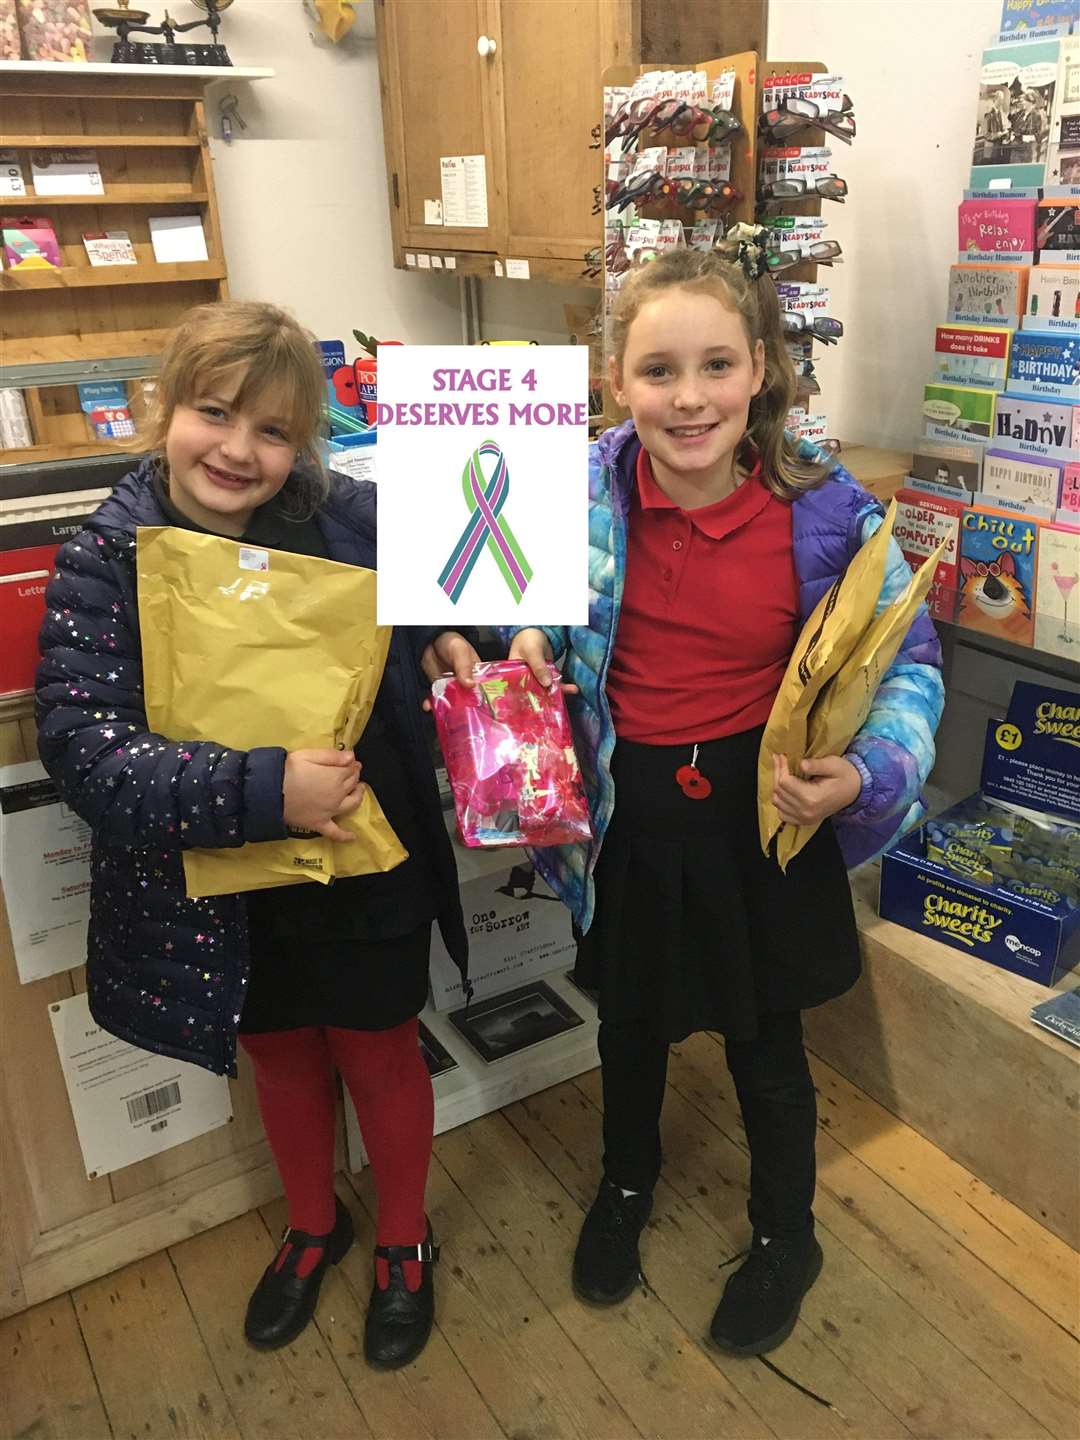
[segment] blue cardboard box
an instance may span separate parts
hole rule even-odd
[[[1080,964],[1080,909],[1071,908],[1063,897],[1052,903],[1034,893],[1019,894],[1020,889],[1036,892],[1039,887],[1016,884],[1015,888],[961,878],[943,864],[925,858],[925,827],[918,828],[884,854],[882,861],[879,903],[880,916],[1046,986],[1053,987],[1061,976]]]
[[[882,917],[1048,987],[1080,963],[1080,904],[1051,885],[1006,878],[984,879],[964,875],[926,854],[927,826],[923,825],[890,848],[882,857],[879,908]],[[984,754],[980,793],[985,797],[1071,823],[1080,822],[1080,695],[1020,682],[1015,686],[1007,718],[989,722]],[[935,819],[939,828],[964,809],[961,803]]]

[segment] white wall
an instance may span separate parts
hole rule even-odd
[[[868,444],[909,450],[920,427],[921,389],[929,374],[933,327],[943,320],[949,265],[956,260],[956,210],[968,177],[974,133],[980,52],[999,25],[1002,0],[769,0],[768,58],[820,60],[845,77],[857,116],[858,134],[852,147],[832,141],[834,171],[848,180],[851,192],[845,205],[822,203],[830,222],[829,236],[844,245],[844,265],[820,270],[832,290],[832,313],[845,324],[845,337],[835,348],[815,347],[825,356],[818,368],[824,393],[815,404],[828,415],[833,436]]]

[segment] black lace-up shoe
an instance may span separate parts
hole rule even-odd
[[[594,1202],[584,1221],[574,1257],[572,1277],[574,1290],[579,1298],[594,1304],[613,1305],[625,1299],[642,1279],[639,1238],[652,1209],[652,1193],[634,1193],[625,1197],[620,1189],[604,1177]]]
[[[812,1233],[800,1240],[773,1239],[764,1245],[756,1234],[746,1260],[729,1279],[712,1321],[710,1331],[713,1342],[725,1352],[739,1356],[751,1356],[763,1354],[779,1346],[792,1332],[798,1317],[802,1299],[818,1277],[824,1260],[820,1246]]]
[[[427,1343],[434,1320],[433,1268],[439,1257],[439,1247],[433,1244],[430,1222],[426,1242],[413,1246],[375,1246],[374,1255],[388,1262],[389,1282],[385,1289],[380,1289],[377,1282],[373,1288],[365,1325],[364,1354],[368,1364],[379,1369],[396,1369],[407,1365],[419,1355]],[[403,1268],[404,1261],[419,1261],[422,1267],[421,1283],[416,1291],[410,1291],[406,1285]]]
[[[335,1196],[335,1224],[329,1235],[314,1235],[292,1228],[286,1229],[282,1239],[282,1248],[287,1244],[292,1247],[280,1269],[275,1269],[277,1257],[265,1271],[248,1304],[244,1332],[249,1343],[260,1349],[274,1349],[288,1344],[300,1334],[313,1316],[326,1268],[343,1258],[353,1241],[354,1231],[350,1214]],[[308,1275],[300,1277],[295,1273],[303,1251],[314,1247],[323,1248],[323,1255]]]

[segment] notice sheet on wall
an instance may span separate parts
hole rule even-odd
[[[34,761],[0,768],[0,874],[20,981],[25,984],[85,963],[90,881],[91,830],[64,802],[40,762]]]
[[[48,1006],[87,1175],[96,1178],[172,1148],[226,1124],[233,1117],[228,1081],[198,1066],[142,1050],[100,1028],[91,1017],[85,993]]]

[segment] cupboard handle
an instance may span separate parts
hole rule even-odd
[[[477,42],[477,52],[483,58],[488,58],[494,55],[497,48],[497,44],[495,40],[481,34]]]

